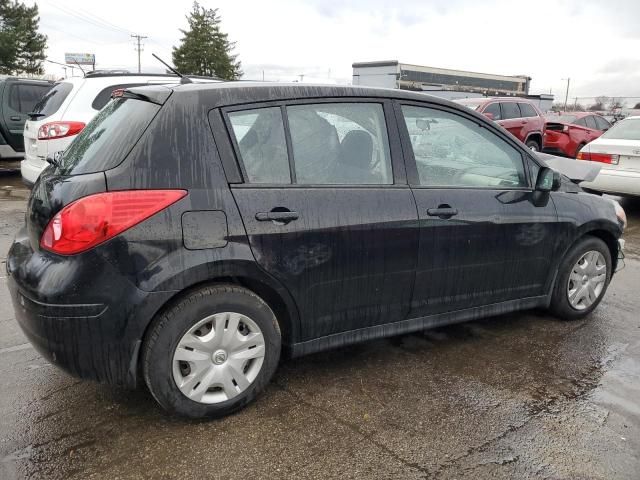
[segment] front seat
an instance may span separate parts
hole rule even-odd
[[[370,134],[365,131],[359,130],[354,130],[347,133],[340,144],[339,154],[334,177],[338,183],[369,184],[375,184],[380,183],[378,176],[373,173],[371,168],[371,164],[373,149],[373,142]]]

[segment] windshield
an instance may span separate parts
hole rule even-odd
[[[633,118],[624,120],[616,124],[600,136],[603,138],[617,139],[626,140],[640,140],[640,118]]]
[[[93,118],[65,151],[58,172],[63,175],[92,173],[107,170],[119,165],[137,142],[160,108],[157,104],[130,98],[118,98],[109,103]]]
[[[58,110],[73,88],[73,84],[65,82],[57,84],[42,97],[34,107],[31,113],[40,114],[37,119],[43,119],[57,112]]]

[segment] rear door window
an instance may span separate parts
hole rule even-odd
[[[35,106],[51,87],[50,85],[22,84],[13,84],[10,86],[9,97],[9,107],[13,110],[20,113],[25,114],[32,112]]]
[[[66,175],[92,173],[107,170],[115,167],[121,163],[140,138],[160,108],[160,106],[150,102],[128,98],[118,98],[111,102],[93,118],[65,151],[62,157],[62,163],[59,169],[59,174]]]
[[[524,103],[518,103],[522,116],[523,117],[536,117],[537,115],[536,111],[535,110],[530,104]]]
[[[382,105],[373,103],[325,103],[310,105],[297,105],[287,107],[287,114],[291,137],[296,178],[296,183],[305,184],[340,184],[363,185],[389,184],[393,183],[390,153],[385,120]]]
[[[232,112],[228,114],[237,146],[245,171],[247,179],[250,183],[263,183],[286,184],[291,182],[287,149],[282,115],[280,106]]]
[[[586,126],[589,128],[594,129],[598,129],[598,128],[595,121],[593,116],[587,116],[586,118],[585,116]]]
[[[33,113],[41,114],[38,119],[43,119],[57,112],[67,97],[73,91],[73,84],[66,82],[62,82],[53,86],[35,105],[32,110]]]
[[[502,118],[500,107],[500,103],[491,103],[484,109],[483,113],[489,113],[493,115],[493,120],[501,120]]]
[[[580,118],[574,121],[573,124],[576,125],[580,126],[585,127],[587,126],[585,118],[583,117],[584,118]]]
[[[517,118],[521,118],[521,113],[517,103],[515,102],[502,102],[502,106],[503,118],[504,120],[509,119]]]

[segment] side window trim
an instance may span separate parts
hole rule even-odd
[[[491,189],[496,190],[505,190],[532,191],[534,182],[530,173],[530,169],[524,160],[528,159],[539,165],[539,163],[527,152],[523,152],[523,149],[513,140],[492,124],[486,125],[480,121],[468,112],[450,108],[446,106],[427,102],[422,102],[402,100],[393,100],[393,106],[395,115],[404,157],[408,183],[411,188],[426,189],[458,189],[462,190],[469,189],[487,189],[487,187],[445,186],[426,186],[420,184],[416,161],[414,155],[409,133],[405,123],[402,108],[403,105],[433,109],[441,111],[446,113],[455,114],[475,123],[479,126],[488,130],[519,152],[527,183],[527,186],[517,187],[496,187]]]
[[[395,116],[394,107],[391,99],[383,97],[326,97],[314,98],[308,98],[246,103],[226,106],[218,109],[225,128],[226,140],[230,144],[240,176],[235,186],[241,186],[267,188],[307,188],[311,187],[326,188],[336,187],[345,188],[396,188],[408,185],[406,167],[399,129],[399,125]],[[323,104],[321,103],[373,103],[381,105],[384,118],[391,163],[393,183],[385,184],[299,184],[294,182],[295,176],[295,168],[288,117],[286,110],[287,106]],[[251,183],[246,171],[228,114],[233,112],[251,110],[271,107],[280,107],[283,120],[291,180],[291,183],[272,184],[266,183]]]
[[[287,105],[283,104],[279,106],[280,108],[284,131],[286,145],[290,176],[290,185],[297,185],[297,179],[295,165],[293,155],[293,146],[290,129],[288,116],[287,111]]]

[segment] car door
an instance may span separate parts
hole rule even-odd
[[[287,288],[298,304],[304,338],[310,339],[405,319],[409,310],[417,257],[418,229],[415,202],[406,181],[397,131],[388,131],[385,118],[393,114],[390,104],[378,100],[369,101],[293,102],[286,105],[265,105],[226,110],[224,114],[243,170],[244,183],[230,186],[242,215],[251,247],[258,264]]]
[[[396,109],[406,159],[407,175],[416,199],[420,224],[419,252],[411,316],[418,316],[435,314],[541,295],[548,291],[552,276],[552,258],[557,245],[556,212],[551,201],[541,202],[531,187],[531,171],[540,169],[527,152],[514,142],[479,120],[453,109],[413,103],[401,103]]]
[[[512,102],[508,101],[506,102],[501,102],[502,116],[502,120],[498,123],[502,126],[518,139],[524,141],[525,139],[523,135],[524,128],[526,124],[526,120],[522,118],[521,112],[517,102]]]
[[[4,106],[3,111],[5,124],[9,134],[8,143],[17,151],[24,151],[23,129],[27,118],[27,113],[31,112],[34,106],[40,99],[51,87],[50,85],[42,85],[24,82],[11,82],[6,85],[3,102]]]

